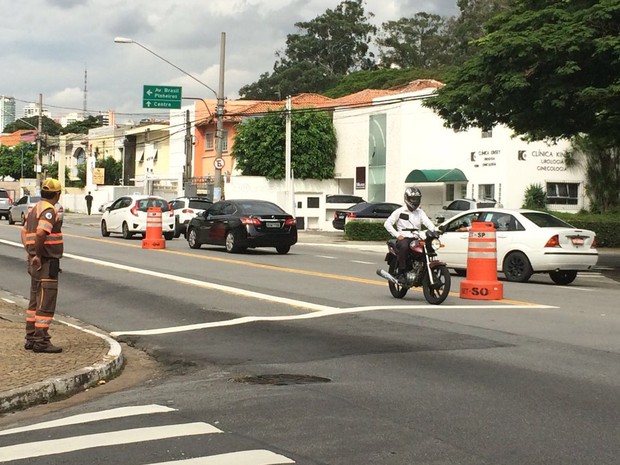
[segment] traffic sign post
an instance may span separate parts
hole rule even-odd
[[[182,91],[182,87],[176,86],[163,86],[143,85],[143,108],[172,109],[181,109]]]

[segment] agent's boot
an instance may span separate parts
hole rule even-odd
[[[55,346],[50,342],[48,341],[46,344],[34,343],[32,348],[33,352],[38,353],[61,353],[63,349],[61,347]]]
[[[35,331],[35,326],[34,317],[35,311],[27,310],[26,323],[26,331],[24,349],[27,350],[32,350],[34,345]]]

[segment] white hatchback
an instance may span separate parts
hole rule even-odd
[[[112,233],[121,233],[124,239],[129,239],[135,234],[140,234],[144,237],[146,233],[147,221],[147,212],[150,207],[157,207],[161,208],[162,214],[162,233],[166,240],[172,240],[174,236],[174,226],[175,222],[174,213],[165,199],[156,196],[140,195],[128,195],[119,198],[112,203],[103,213],[100,224],[102,236],[107,237]]]
[[[493,208],[485,208],[467,211],[443,223],[439,227],[443,232],[441,239],[443,246],[439,251],[440,259],[444,261],[460,275],[464,277],[467,266],[469,234],[468,229],[474,221],[492,222],[496,230],[497,271],[503,272],[508,281],[525,282],[535,273],[548,273],[553,281],[558,284],[568,284],[574,281],[578,271],[589,271],[597,264],[598,254],[596,247],[595,232],[576,228],[562,220],[548,213],[531,210],[513,210]]]

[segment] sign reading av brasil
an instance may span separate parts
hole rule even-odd
[[[143,108],[176,109],[181,109],[182,88],[177,86],[163,86],[143,85]]]

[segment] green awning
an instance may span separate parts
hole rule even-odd
[[[405,183],[419,183],[442,182],[467,182],[468,180],[462,171],[458,169],[428,169],[426,170],[414,170],[410,172],[406,178]]]

